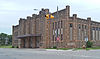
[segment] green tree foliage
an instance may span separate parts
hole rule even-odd
[[[93,42],[87,41],[86,46],[87,48],[91,48],[93,44]]]
[[[0,45],[6,45],[4,44],[11,45],[12,41],[12,35],[9,35],[4,33],[0,33]]]

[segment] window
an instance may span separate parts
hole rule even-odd
[[[95,27],[93,27],[92,30],[95,30]]]
[[[53,30],[54,28],[54,21],[53,23]]]
[[[84,25],[82,25],[82,29],[84,29]]]
[[[55,29],[57,29],[57,22],[55,22]]]
[[[54,34],[53,36],[53,42],[54,40]]]
[[[63,28],[63,22],[61,20],[61,28]]]
[[[72,27],[72,24],[70,24],[70,27]]]
[[[79,29],[81,29],[81,25],[79,24],[78,28],[79,26]],[[82,28],[83,30],[83,26],[82,24]]]
[[[73,27],[72,29],[72,24],[70,24],[70,40],[72,40],[72,35],[73,37],[72,33]]]
[[[63,34],[61,34],[61,40],[63,40]]]
[[[55,42],[57,40],[56,36],[55,38]]]
[[[85,29],[87,29],[87,26],[85,24]]]
[[[60,28],[60,21],[58,21],[58,28]]]
[[[96,27],[96,30],[98,30],[98,27]]]
[[[99,30],[100,32],[100,27]]]

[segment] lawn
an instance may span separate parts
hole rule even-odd
[[[45,48],[48,49],[52,49],[63,50],[68,50],[72,48]]]
[[[10,45],[8,46],[0,46],[0,48],[12,48],[12,46]]]
[[[57,48],[59,49],[55,48],[46,48],[48,49],[52,49],[63,50],[67,50],[71,49],[76,50],[89,50],[100,49],[100,47],[94,47],[90,48],[85,48],[87,49],[79,48],[73,48],[75,49],[71,48]]]

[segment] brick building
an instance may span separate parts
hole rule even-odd
[[[59,47],[60,48],[79,48],[86,44],[85,40],[87,39],[93,42],[94,44],[92,45],[96,46],[100,46],[100,23],[98,22],[92,21],[90,17],[89,17],[86,19],[81,18],[77,17],[77,14],[73,14],[73,16],[70,16],[70,6],[66,6],[66,8],[61,10],[57,12],[51,13],[54,17],[54,19],[49,19],[48,21],[45,17],[45,15],[50,13],[49,10],[50,9],[42,9],[39,13],[38,15],[34,14],[33,13],[31,18],[31,16],[27,16],[27,18],[26,19],[20,18],[19,23],[18,25],[14,26],[12,26],[13,31],[12,32],[13,36],[12,45],[14,46],[18,46],[20,48],[51,48],[55,46]],[[59,38],[59,40],[56,39]]]

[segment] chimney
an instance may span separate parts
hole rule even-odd
[[[77,18],[77,14],[73,14],[73,18],[76,19]]]
[[[67,4],[66,8],[67,12],[66,10],[67,13],[67,16],[70,17],[70,6],[68,5]]]

